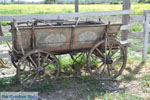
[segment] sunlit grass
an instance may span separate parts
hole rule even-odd
[[[16,4],[2,5],[1,3],[0,8],[0,16],[5,16],[18,15],[35,14],[48,14],[65,13],[70,13],[74,12],[74,5],[72,4],[65,4],[61,5],[53,4],[49,5],[43,4]],[[122,5],[121,4],[117,5],[101,4],[97,4],[95,5],[80,5],[79,7],[79,11],[82,12],[86,12],[103,11],[120,10],[122,9]],[[139,14],[143,15],[143,10],[145,10],[150,9],[150,4],[132,4],[131,10],[132,9],[136,10],[134,14],[138,15]]]

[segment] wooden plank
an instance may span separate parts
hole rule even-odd
[[[123,0],[123,10],[129,10],[131,8],[131,4],[130,0]],[[130,20],[130,15],[128,14],[124,15],[122,17],[122,24],[124,25],[128,25]],[[127,30],[123,30],[121,34],[121,40],[123,41],[128,39],[128,35],[129,31]],[[127,48],[125,48],[125,52],[127,53]]]
[[[8,46],[9,45],[4,44],[0,44],[0,52],[10,51],[8,50],[10,50]]]
[[[133,25],[131,24],[127,25],[122,25],[120,29],[121,30],[128,30],[133,28]]]
[[[145,32],[144,36],[145,34],[144,39],[144,48],[142,56],[143,60],[143,62],[146,62],[147,58],[148,46],[148,42],[149,32],[149,28],[150,18],[150,14],[146,14],[146,18],[145,27]]]
[[[143,47],[134,45],[133,44],[129,44],[130,47],[140,51],[143,51]]]
[[[143,38],[144,36],[144,32],[132,32],[128,34],[131,36],[139,37]]]
[[[144,10],[144,14],[150,13],[150,10]]]
[[[120,43],[124,46],[129,46],[131,43],[131,41],[127,40],[123,40],[125,41],[120,41]]]
[[[129,17],[132,19],[130,20],[137,21],[145,21],[145,16],[143,15],[133,15]]]
[[[75,12],[79,12],[79,0],[75,0]]]
[[[130,15],[128,14],[124,15],[123,14],[122,21],[123,25],[128,25],[130,20]],[[131,0],[123,0],[123,10],[129,10],[131,6],[130,1]],[[128,39],[128,35],[129,31],[127,30],[126,30],[122,31],[122,33],[121,40],[124,41],[122,40],[127,40]]]
[[[2,27],[1,21],[0,23],[0,36],[3,36]]]
[[[44,20],[53,19],[59,19],[57,18],[64,19],[69,18],[84,17],[90,17],[99,16],[114,15],[118,15],[133,14],[134,12],[134,10],[117,10],[115,11],[111,11],[95,12],[90,12],[74,13],[58,14],[48,14],[34,15],[30,15],[14,16],[0,16],[0,21],[13,21],[13,17],[14,18],[18,21],[22,21],[33,20],[34,18],[39,19],[46,19]]]
[[[0,54],[0,58],[9,58],[10,57],[9,53],[2,53],[4,54]]]
[[[10,36],[0,36],[0,42],[3,41],[7,41],[12,40],[12,37]]]

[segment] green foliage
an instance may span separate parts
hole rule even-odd
[[[53,4],[49,5],[45,4],[24,4],[20,5],[20,4],[2,5],[1,3],[0,8],[0,16],[8,16],[19,15],[23,15],[40,14],[48,14],[65,13],[73,13],[74,11],[74,5],[72,4],[61,4],[63,5]],[[105,11],[120,10],[122,9],[122,5],[121,4],[115,5],[111,4],[113,5],[105,4],[93,4],[89,5],[85,4],[86,5],[80,5],[79,10],[81,12],[88,12]],[[132,8],[130,9],[135,9],[134,15],[143,15],[143,10],[148,9],[149,9],[149,4],[132,4]]]
[[[47,4],[52,4],[56,2],[56,0],[44,0],[44,3]]]
[[[138,3],[150,3],[150,0],[139,0]]]
[[[150,3],[150,0],[146,0],[145,3]]]
[[[140,25],[136,25],[132,27],[134,28],[132,30],[135,32],[142,31],[142,26]]]
[[[8,22],[7,21],[3,21],[2,24],[2,26],[8,26]]]
[[[117,0],[113,0],[109,3],[112,4],[119,4],[119,1]]]

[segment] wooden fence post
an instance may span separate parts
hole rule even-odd
[[[148,46],[148,40],[150,29],[149,31],[150,18],[150,14],[146,13],[146,15],[145,13],[146,19],[144,27],[144,48],[143,52],[142,57],[143,62],[146,62],[147,58]]]
[[[0,36],[3,36],[2,28],[1,21],[0,24]]]
[[[79,0],[75,0],[75,12],[79,12]],[[77,17],[74,19],[78,20],[80,18]]]
[[[79,12],[79,0],[75,0],[75,12]]]
[[[131,8],[131,4],[130,0],[123,0],[123,10],[129,10]],[[124,25],[128,25],[130,20],[130,15],[128,14],[124,15],[122,17],[122,24]],[[128,30],[123,30],[125,31],[122,31],[121,38],[122,42],[124,40],[126,40],[128,39],[128,35],[129,31]],[[126,50],[127,52],[127,49]]]

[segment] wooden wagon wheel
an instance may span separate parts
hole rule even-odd
[[[20,61],[15,61],[13,57],[11,55],[11,61],[14,67],[17,68],[18,66],[18,62]]]
[[[86,67],[86,65],[88,54],[87,52],[80,52],[74,55],[70,54],[71,57],[73,61],[73,66],[72,67],[77,73],[81,71],[80,70],[84,67]]]
[[[58,58],[57,60],[56,56],[51,53],[45,52],[47,51],[38,50],[35,50],[31,51],[23,56],[20,61],[17,68],[17,73],[19,81],[23,86],[27,88],[31,88],[32,86],[32,88],[38,85],[37,83],[39,83],[39,84],[44,81],[47,81],[44,79],[48,79],[47,78],[55,80],[58,77],[60,68],[59,65]],[[40,88],[40,85],[39,86]]]
[[[90,51],[88,57],[88,61],[87,63],[89,71],[93,77],[94,76],[95,78],[102,79],[113,79],[118,77],[123,71],[126,65],[127,57],[127,55],[125,51],[123,46],[119,42],[115,40],[109,39],[105,38],[107,39],[101,41],[94,46]]]

